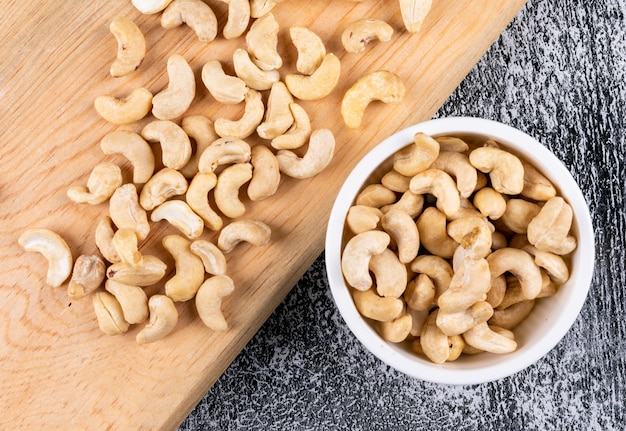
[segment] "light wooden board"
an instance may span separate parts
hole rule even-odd
[[[100,161],[111,160],[121,165],[126,181],[130,181],[131,166],[118,156],[104,156],[98,147],[101,137],[117,128],[139,131],[151,118],[129,126],[116,127],[99,118],[91,104],[99,94],[123,95],[142,85],[155,93],[167,86],[166,57],[175,53],[183,55],[195,70],[198,83],[197,97],[187,114],[202,114],[213,120],[221,116],[234,118],[241,114],[242,106],[226,107],[214,101],[200,82],[200,69],[207,60],[220,59],[232,73],[231,52],[245,44],[242,38],[228,41],[220,37],[209,44],[200,43],[188,27],[165,31],[160,27],[158,15],[142,15],[128,2],[79,2],[8,1],[0,12],[0,119],[0,154],[0,360],[0,428],[5,429],[174,429],[192,409],[322,251],[327,217],[340,184],[360,158],[379,141],[404,127],[430,118],[524,4],[524,0],[435,2],[420,34],[405,33],[399,11],[395,3],[292,0],[279,5],[273,11],[280,25],[279,48],[285,62],[280,75],[293,71],[297,54],[287,35],[290,25],[308,26],[326,42],[327,50],[342,58],[342,78],[333,93],[322,101],[300,102],[310,115],[313,128],[330,128],[337,142],[333,163],[323,172],[311,180],[283,179],[276,195],[262,202],[247,202],[246,217],[262,220],[272,227],[272,244],[259,248],[243,245],[228,256],[229,273],[236,282],[236,292],[224,301],[224,313],[232,328],[217,334],[202,325],[191,302],[177,304],[180,320],[174,332],[161,342],[139,347],[134,338],[141,326],[133,327],[125,336],[104,336],[98,328],[90,298],[70,302],[64,289],[44,286],[46,262],[38,253],[25,253],[16,242],[20,233],[30,227],[47,227],[63,235],[76,255],[96,252],[93,236],[96,220],[107,212],[107,204],[93,206],[72,204],[66,197],[67,187],[84,183],[92,167]],[[361,129],[345,129],[339,113],[340,98],[353,82],[370,70],[392,70],[404,80],[408,92],[403,102],[397,105],[372,104],[367,110]],[[107,74],[118,44],[108,30],[108,23],[117,15],[132,17],[145,33],[149,51],[140,69],[128,77],[113,78]],[[383,18],[397,30],[389,43],[373,43],[364,54],[346,54],[340,43],[341,30],[350,22],[361,17]],[[177,232],[165,222],[158,222],[141,246],[142,252],[162,257],[172,275],[175,263],[159,243],[164,235]],[[227,20],[226,4],[215,1],[210,3],[218,15],[220,31]],[[162,283],[146,290],[151,294],[162,290]],[[215,234],[207,232],[205,238],[215,240]]]

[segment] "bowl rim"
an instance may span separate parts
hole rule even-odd
[[[401,130],[385,139],[369,151],[357,164],[350,173],[337,194],[329,217],[325,242],[325,262],[328,281],[333,299],[343,319],[356,338],[373,354],[385,363],[409,376],[436,383],[455,385],[479,384],[498,380],[516,373],[538,361],[556,346],[575,322],[586,300],[593,276],[595,256],[595,243],[592,222],[588,207],[580,188],[567,168],[551,151],[534,138],[518,129],[496,121],[477,117],[444,117],[418,123]],[[410,144],[417,131],[432,135],[478,134],[495,140],[506,146],[513,146],[515,151],[539,167],[540,171],[553,180],[574,211],[578,244],[572,258],[572,270],[569,280],[577,280],[571,293],[564,298],[568,312],[559,314],[553,326],[540,336],[540,343],[522,348],[511,354],[498,356],[500,360],[490,366],[477,368],[458,366],[453,362],[439,365],[410,354],[400,347],[382,339],[357,311],[343,277],[340,265],[342,241],[345,218],[348,210],[370,173],[396,151]],[[550,173],[546,175],[545,166],[550,167]]]

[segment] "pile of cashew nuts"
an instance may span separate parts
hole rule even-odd
[[[358,194],[346,217],[347,235],[342,255],[341,268],[359,313],[373,324],[384,340],[402,344],[415,353],[439,364],[479,352],[508,353],[518,349],[513,329],[530,314],[537,301],[553,295],[569,279],[568,255],[576,249],[577,241],[572,234],[573,211],[549,180],[533,166],[505,149],[495,141],[476,142],[458,137],[434,137],[417,132],[413,142],[393,155],[393,165],[378,181],[366,185]]]

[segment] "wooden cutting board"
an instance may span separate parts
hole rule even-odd
[[[232,74],[232,51],[245,46],[242,38],[201,43],[187,26],[167,31],[161,28],[158,15],[141,15],[128,1],[88,2],[9,1],[0,11],[0,115],[1,171],[0,192],[0,335],[0,428],[7,429],[134,429],[141,430],[174,429],[194,407],[322,251],[325,228],[335,194],[356,162],[379,141],[404,127],[431,117],[525,3],[525,0],[436,1],[419,34],[404,32],[397,3],[302,0],[291,0],[278,5],[273,12],[280,25],[279,48],[284,60],[281,76],[293,71],[297,54],[288,36],[289,26],[306,26],[317,33],[342,62],[341,80],[331,95],[317,102],[300,102],[310,115],[313,128],[330,128],[336,136],[335,158],[325,171],[309,181],[283,178],[277,194],[265,201],[247,203],[246,217],[263,221],[272,227],[272,242],[266,247],[240,246],[228,256],[229,271],[237,290],[222,304],[231,329],[219,334],[201,324],[192,302],[176,304],[181,318],[173,333],[159,342],[139,347],[134,341],[141,324],[122,336],[105,336],[99,330],[90,297],[70,302],[64,289],[45,286],[46,260],[37,253],[25,253],[16,242],[21,232],[30,227],[47,227],[64,236],[75,256],[96,252],[93,236],[95,222],[108,211],[107,203],[95,206],[72,204],[65,195],[69,186],[84,184],[93,166],[103,160],[113,161],[121,165],[126,181],[130,181],[131,166],[119,156],[104,156],[98,145],[107,132],[120,128],[139,132],[150,118],[129,126],[117,127],[102,120],[93,109],[93,99],[100,94],[125,95],[140,85],[155,93],[167,86],[166,59],[174,53],[183,55],[195,70],[198,83],[197,97],[187,114],[202,114],[213,120],[221,116],[235,118],[242,113],[242,105],[226,107],[214,101],[200,81],[201,66],[211,59],[221,59]],[[343,93],[363,74],[379,69],[391,70],[402,78],[408,91],[404,101],[397,105],[371,104],[359,130],[345,128],[338,110]],[[122,78],[112,78],[108,72],[118,46],[107,25],[118,15],[132,17],[145,34],[149,51],[137,72]],[[381,18],[396,29],[391,42],[371,44],[364,54],[346,54],[340,43],[341,32],[349,22],[362,17]],[[142,253],[159,255],[168,265],[168,278],[174,271],[174,261],[161,246],[161,237],[177,230],[160,221],[141,245]],[[226,3],[211,1],[222,30],[227,18]],[[148,290],[151,294],[162,289],[162,283]],[[207,232],[203,237],[215,241],[215,234]]]

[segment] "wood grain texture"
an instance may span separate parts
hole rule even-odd
[[[89,298],[70,302],[63,289],[44,287],[46,261],[37,253],[24,253],[16,239],[23,230],[35,226],[53,229],[65,238],[76,256],[97,251],[92,237],[96,220],[107,212],[106,204],[92,206],[71,204],[65,194],[69,185],[84,184],[93,165],[106,159],[121,164],[125,180],[130,182],[131,166],[116,156],[104,156],[99,149],[100,138],[115,128],[139,131],[150,119],[117,128],[100,119],[91,106],[95,97],[101,94],[123,95],[142,85],[156,93],[167,85],[165,66],[168,55],[182,54],[192,66],[200,83],[200,69],[207,60],[220,59],[230,68],[233,49],[245,46],[242,39],[201,44],[187,26],[167,31],[160,27],[158,15],[143,16],[126,1],[98,3],[77,2],[7,1],[0,12],[0,80],[1,156],[0,209],[0,348],[3,363],[0,372],[0,424],[2,429],[174,429],[187,415],[322,251],[326,222],[336,191],[357,161],[381,139],[406,126],[431,117],[522,6],[524,1],[491,1],[436,2],[419,35],[404,33],[398,8],[379,6],[377,2],[319,1],[290,0],[273,10],[280,27],[279,48],[286,63],[280,75],[293,71],[296,54],[288,39],[288,27],[299,24],[313,29],[342,60],[342,76],[336,90],[322,101],[301,103],[311,117],[313,128],[330,128],[338,140],[333,164],[312,180],[283,180],[277,194],[264,202],[247,203],[246,217],[262,220],[272,226],[272,244],[264,248],[240,247],[229,256],[229,272],[235,280],[236,292],[224,302],[224,313],[232,329],[217,335],[202,325],[191,302],[176,305],[181,316],[176,330],[161,342],[138,347],[134,340],[138,327],[119,337],[106,337],[99,331]],[[404,103],[392,106],[374,104],[368,108],[363,128],[352,132],[343,127],[338,108],[343,92],[365,72],[385,68],[400,75],[408,90]],[[132,17],[144,32],[149,49],[140,70],[127,77],[113,78],[107,74],[118,46],[108,30],[108,23],[117,15]],[[363,55],[346,55],[339,42],[342,28],[352,20],[364,17],[385,18],[397,32],[388,44],[375,44]],[[214,102],[201,84],[188,114],[237,117],[242,106],[226,107]],[[175,263],[159,243],[164,234],[177,232],[164,222],[155,224],[140,250],[163,258],[172,275]],[[221,30],[227,18],[225,3],[212,2]],[[147,289],[150,294],[162,290],[162,283]]]

